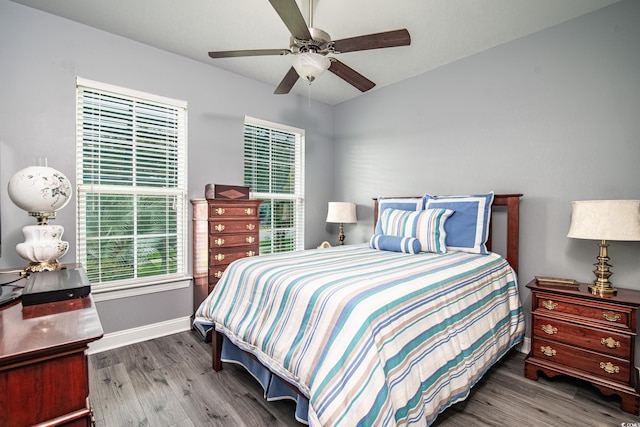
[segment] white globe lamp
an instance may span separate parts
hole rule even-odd
[[[49,224],[49,219],[55,218],[56,211],[63,208],[70,200],[72,193],[71,184],[64,174],[52,168],[48,167],[45,160],[38,160],[39,165],[25,168],[17,172],[10,180],[8,184],[8,193],[11,201],[37,220],[37,225],[31,225],[23,227],[24,242],[17,245],[16,250],[20,256],[30,262],[23,272],[51,271],[63,268],[58,259],[65,255],[68,249],[68,242],[61,240],[64,230],[63,226]]]

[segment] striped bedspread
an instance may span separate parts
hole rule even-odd
[[[482,255],[454,252],[441,255],[422,253],[416,255],[373,250],[366,244],[325,249],[246,258],[231,263],[211,294],[198,309],[196,318],[211,321],[239,347],[252,353],[275,373],[295,384],[309,398],[309,423],[313,426],[380,426],[429,425],[443,409],[467,396],[472,385],[509,349],[523,339],[524,322],[515,276],[505,259],[496,254]]]

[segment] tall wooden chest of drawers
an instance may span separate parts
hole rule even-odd
[[[637,310],[640,306],[640,292],[618,288],[617,296],[607,297],[594,296],[589,292],[587,284],[580,284],[579,288],[570,288],[541,285],[534,280],[526,286],[532,291],[532,325],[531,350],[525,361],[525,377],[537,381],[539,371],[550,377],[562,374],[588,381],[606,395],[614,394],[621,396],[621,410],[638,415],[640,408],[638,372],[634,364],[638,326]]]
[[[209,250],[208,273],[208,292],[210,293],[229,264],[237,259],[259,255],[259,207],[261,200],[246,200],[207,199],[208,207],[208,246]]]

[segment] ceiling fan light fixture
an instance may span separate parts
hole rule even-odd
[[[329,58],[323,55],[313,52],[303,52],[298,54],[292,55],[292,65],[300,77],[304,78],[310,83],[322,74],[330,67],[331,63]]]

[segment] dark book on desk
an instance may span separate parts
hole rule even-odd
[[[83,268],[67,268],[54,271],[47,271],[32,273],[28,278],[22,294],[22,304],[25,306],[66,300],[84,297],[90,294],[90,283]]]

